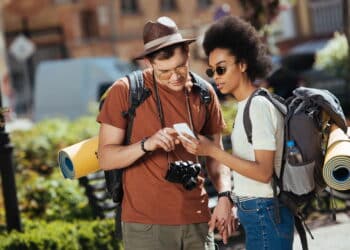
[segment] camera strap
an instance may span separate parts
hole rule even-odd
[[[153,85],[156,96],[157,106],[159,119],[161,123],[161,127],[164,128],[165,126],[164,114],[163,112],[162,105],[160,99],[158,88],[158,85],[155,78],[154,73],[153,74],[153,80],[154,84]]]
[[[185,89],[186,105],[189,118],[190,126],[191,129],[196,137],[197,137],[197,134],[194,129],[193,120],[192,114],[190,106],[189,93],[187,89]],[[196,162],[199,163],[199,158],[197,154],[196,157]]]
[[[164,128],[165,126],[165,122],[163,110],[160,98],[158,89],[158,85],[154,75],[154,72],[153,75],[153,79],[154,85],[153,83],[154,90],[156,97],[158,113],[159,119],[161,123],[161,127]],[[190,106],[189,94],[186,88],[185,90],[185,95],[186,105],[190,127],[195,134],[196,136],[196,133],[194,129],[193,122],[192,114]],[[168,163],[170,163],[169,154],[167,151],[167,157]],[[196,156],[196,162],[199,163],[199,158],[200,157]],[[181,160],[181,158],[177,156],[175,152],[174,151],[175,156]]]
[[[158,85],[154,75],[154,72],[153,75],[153,79],[154,85],[153,83],[154,91],[156,96],[156,100],[157,104],[158,114],[162,129],[163,128],[165,128],[165,122],[163,110],[160,98],[158,89]],[[168,166],[170,162],[171,162],[169,158],[169,154],[167,151],[167,156]]]

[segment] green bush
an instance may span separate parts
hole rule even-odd
[[[86,116],[73,121],[60,118],[44,120],[36,124],[32,129],[24,131],[13,131],[11,134],[11,140],[14,146],[14,158],[17,171],[34,171],[42,175],[50,175],[57,165],[57,153],[62,148],[76,143],[84,139],[89,138],[98,134],[98,124],[95,120],[95,116]]]
[[[94,249],[98,250],[102,249],[107,250],[122,249],[121,243],[114,239],[114,220],[97,220],[95,221],[76,221],[73,223],[69,223],[61,221],[55,221],[51,223],[40,221],[33,222],[27,221],[24,225],[24,232],[20,232],[14,231],[10,233],[5,233],[0,235],[0,249],[7,250],[94,250]]]
[[[121,248],[121,243],[117,242],[114,238],[114,220],[107,220],[103,224],[102,221],[98,221],[88,222],[87,221],[83,222],[78,225],[79,244],[81,247],[81,249],[99,249],[112,250]]]
[[[88,204],[88,200],[84,193],[84,188],[78,185],[78,181],[74,181],[65,179],[57,173],[49,177],[45,177],[39,176],[35,178],[30,182],[27,181],[26,188],[20,188],[18,193],[19,197],[21,214],[31,219],[40,218],[48,221],[60,219],[70,221],[77,219],[90,219],[93,217],[91,209]]]
[[[57,160],[58,151],[62,148],[76,143],[84,139],[94,136],[98,134],[98,124],[95,120],[95,116],[86,116],[73,121],[59,118],[41,121],[36,124],[29,130],[11,132],[11,141],[14,146],[14,164],[16,167],[16,182],[19,199],[20,210],[22,217],[32,219],[39,218],[47,220],[65,219],[66,220],[94,218],[83,188],[79,185],[77,180],[72,181],[63,178],[58,167]]]

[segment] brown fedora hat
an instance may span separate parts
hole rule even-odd
[[[163,16],[158,18],[155,22],[149,21],[145,24],[143,32],[144,50],[141,54],[134,58],[137,59],[141,59],[149,54],[159,50],[168,46],[180,43],[190,43],[197,40],[193,38],[191,39],[187,39],[183,38],[179,32],[176,24],[173,20],[168,17]]]

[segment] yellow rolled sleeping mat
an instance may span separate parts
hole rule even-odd
[[[87,139],[75,144],[62,149],[58,153],[58,164],[60,168],[62,174],[64,178],[75,179],[82,177],[100,170],[98,163],[97,155],[98,141],[98,136],[97,136]]]
[[[347,129],[347,134],[343,133],[345,132],[339,128],[332,128],[329,136],[328,143],[323,169],[323,175],[324,179],[328,186],[336,190],[350,190],[350,128]]]

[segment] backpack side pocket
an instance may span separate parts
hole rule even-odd
[[[315,187],[314,175],[315,161],[303,163],[298,165],[293,165],[287,160],[285,164],[282,178],[283,182],[283,191],[291,192],[296,195],[304,195],[314,191]]]

